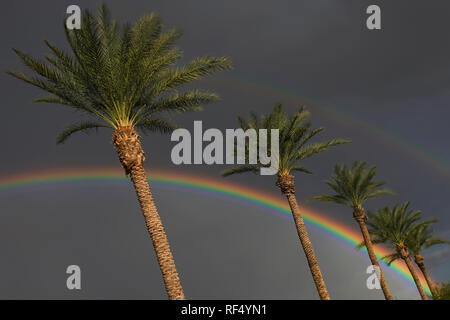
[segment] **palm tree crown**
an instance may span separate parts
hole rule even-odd
[[[409,234],[407,241],[407,245],[408,247],[414,255],[419,255],[425,250],[435,245],[442,244],[449,244],[450,242],[441,238],[433,236],[433,230],[430,224],[423,224],[420,228],[416,228],[414,231]],[[428,222],[437,222],[437,219],[429,219]]]
[[[366,168],[366,162],[356,161],[349,167],[338,164],[334,166],[334,172],[330,180],[325,183],[336,193],[311,197],[310,200],[315,200],[332,202],[346,205],[353,208],[360,208],[363,203],[367,200],[379,196],[393,194],[393,192],[386,188],[379,189],[387,182],[383,181],[373,181],[376,174],[376,166]]]
[[[387,243],[397,252],[383,258],[390,264],[395,260],[402,257],[400,256],[403,254],[409,255],[408,244],[413,234],[414,234],[436,220],[433,218],[421,221],[421,211],[408,209],[410,202],[406,202],[400,205],[395,205],[391,208],[385,207],[375,213],[369,212],[367,214],[369,218],[367,223],[369,226],[369,231],[372,237],[374,243]]]
[[[261,128],[269,131],[273,129],[279,129],[279,164],[278,175],[287,175],[291,171],[300,171],[306,173],[312,173],[308,169],[298,164],[303,160],[328,149],[330,147],[351,142],[346,139],[334,139],[327,141],[316,143],[311,143],[310,140],[324,129],[323,127],[312,129],[311,123],[306,121],[310,116],[310,112],[301,107],[289,118],[283,108],[282,104],[277,104],[268,115],[262,115],[260,120],[256,114],[251,113],[249,120],[247,121],[240,117],[238,119],[240,125],[243,130],[254,129],[258,132]],[[259,163],[254,165],[239,165],[224,171],[222,175],[226,176],[237,173],[250,172],[258,172],[260,167],[265,166]],[[267,148],[270,153],[270,143],[268,142]],[[248,151],[248,143],[245,150]]]
[[[177,126],[171,122],[158,116],[163,111],[183,112],[200,109],[202,104],[217,100],[218,96],[213,93],[197,90],[186,90],[180,93],[177,88],[185,84],[202,77],[231,67],[229,59],[225,57],[204,57],[193,60],[183,67],[175,67],[175,63],[182,57],[182,52],[173,44],[180,38],[181,32],[173,28],[164,33],[160,17],[155,13],[143,16],[133,25],[120,25],[112,19],[105,5],[100,5],[97,18],[85,11],[82,16],[81,30],[70,30],[65,27],[66,35],[73,55],[67,54],[48,41],[44,41],[53,54],[46,56],[46,61],[39,61],[15,48],[14,50],[27,66],[37,74],[34,78],[17,72],[8,73],[51,94],[33,101],[38,102],[55,103],[69,106],[88,114],[96,119],[71,124],[58,136],[58,143],[64,142],[72,133],[102,127],[135,127],[144,132],[151,131],[171,132]]]

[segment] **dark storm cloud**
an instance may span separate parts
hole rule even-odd
[[[439,249],[434,252],[426,254],[425,257],[427,259],[427,263],[434,267],[438,266],[443,263],[448,261],[450,256],[450,249],[447,245],[446,247],[442,248]]]
[[[143,14],[155,10],[161,14],[166,25],[181,27],[185,33],[180,43],[186,60],[201,55],[229,55],[234,63],[234,71],[201,82],[199,86],[219,92],[223,99],[201,113],[175,117],[182,126],[192,129],[192,120],[204,120],[204,127],[234,128],[237,115],[247,116],[248,111],[267,112],[276,101],[290,101],[287,107],[291,111],[302,102],[300,97],[294,104],[282,92],[272,94],[271,99],[244,85],[233,83],[233,77],[255,79],[273,87],[284,88],[324,105],[331,105],[364,120],[362,126],[334,117],[312,107],[314,124],[327,127],[323,137],[352,137],[353,143],[305,162],[315,175],[298,175],[296,179],[298,200],[329,191],[322,181],[329,176],[333,163],[362,159],[378,165],[381,179],[387,179],[398,196],[369,202],[369,209],[410,199],[413,206],[442,219],[436,229],[439,235],[448,234],[450,227],[448,196],[448,177],[412,152],[377,137],[363,128],[365,121],[434,152],[443,160],[450,158],[447,120],[449,116],[450,46],[448,39],[450,2],[444,1],[376,1],[382,10],[382,31],[368,31],[365,27],[365,9],[373,1],[133,1],[105,1],[119,21],[132,21]],[[160,276],[134,195],[130,188],[96,184],[26,190],[0,194],[0,211],[3,216],[0,243],[9,260],[0,266],[0,297],[127,298],[164,298]],[[180,190],[156,189],[156,196],[188,298],[316,298],[316,294],[291,221],[225,199],[185,194]],[[60,106],[34,105],[30,101],[42,92],[3,74],[0,78],[2,93],[2,110],[0,175],[52,167],[119,165],[107,131],[92,136],[78,135],[59,147],[54,143],[57,132],[80,115]],[[70,1],[22,1],[3,1],[0,33],[2,44],[0,59],[2,69],[24,70],[11,47],[42,57],[48,53],[42,40],[47,39],[67,49],[61,24]],[[380,293],[367,290],[365,286],[367,258],[311,228],[311,236],[332,297],[341,298],[382,298]],[[149,165],[219,178],[220,166],[175,166],[170,163],[171,144],[167,136],[152,135],[143,139]],[[86,276],[82,292],[75,293],[65,290],[65,266],[78,262]],[[314,202],[313,207],[351,226],[355,226],[348,208]],[[249,175],[229,179],[276,193],[274,178]],[[416,292],[388,272],[387,276],[395,296],[402,298],[417,298]],[[95,10],[95,1],[75,1],[81,7]],[[442,280],[448,280],[449,272],[437,268]]]
[[[203,24],[209,27],[188,36],[193,44],[196,37],[199,43],[211,45],[217,50],[230,52],[236,62],[236,72],[251,73],[257,77],[267,78],[313,95],[363,97],[367,99],[408,98],[433,94],[448,88],[448,82],[450,45],[446,38],[450,5],[447,1],[437,1],[431,6],[424,1],[377,1],[382,11],[382,31],[370,31],[365,28],[366,15],[365,10],[371,1],[276,1],[259,1],[257,5],[252,1],[240,2],[211,2],[205,5],[208,10],[208,21],[205,16],[199,20],[186,17],[185,26],[201,28]],[[190,5],[184,4],[181,11],[189,10]]]

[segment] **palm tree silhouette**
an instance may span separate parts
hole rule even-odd
[[[62,143],[73,133],[106,127],[113,130],[112,140],[122,166],[133,183],[156,253],[169,299],[184,299],[184,294],[165,232],[151,193],[144,168],[144,154],[136,128],[143,133],[158,131],[164,133],[171,132],[177,125],[159,115],[164,112],[183,112],[200,110],[202,105],[219,99],[216,94],[198,90],[178,90],[181,86],[221,70],[229,69],[231,65],[227,57],[204,57],[195,59],[181,67],[175,67],[176,62],[183,56],[175,44],[182,34],[174,28],[164,32],[160,17],[155,13],[143,16],[133,25],[120,25],[113,20],[105,5],[100,5],[97,18],[87,11],[83,12],[81,30],[69,30],[65,27],[66,35],[72,54],[65,53],[47,40],[45,42],[53,54],[46,57],[46,61],[40,61],[18,50],[13,49],[26,65],[35,72],[35,76],[31,77],[19,72],[8,72],[13,76],[48,92],[50,95],[34,100],[34,102],[54,103],[69,106],[91,117],[87,120],[71,124],[57,137],[57,142]]]
[[[435,288],[427,270],[424,263],[424,259],[421,254],[425,250],[435,245],[442,244],[449,244],[450,242],[441,238],[433,236],[433,230],[429,224],[426,224],[421,227],[414,230],[414,232],[411,232],[407,240],[407,245],[414,257],[415,262],[421,271],[423,275],[427,282],[429,288],[434,297],[436,289]],[[436,222],[439,220],[435,219],[430,222]]]
[[[268,115],[263,115],[260,120],[256,114],[251,114],[249,122],[239,117],[238,119],[242,130],[253,129],[257,131],[264,129],[268,130],[275,129],[279,129],[279,163],[276,184],[287,199],[290,206],[300,240],[307,259],[312,276],[318,292],[321,299],[329,300],[330,298],[305,225],[295,195],[294,177],[290,173],[296,171],[311,173],[309,170],[299,164],[300,161],[326,150],[330,147],[351,142],[349,140],[341,139],[333,139],[328,141],[317,143],[309,143],[311,139],[325,128],[311,129],[311,123],[305,122],[311,114],[302,107],[297,110],[290,118],[285,113],[281,104],[277,104],[274,108]],[[258,172],[260,168],[269,165],[262,165],[258,158],[257,164],[251,164],[239,165],[222,172],[226,176],[237,173],[250,172]],[[250,145],[246,144],[246,150],[248,151]],[[268,151],[271,151],[270,144],[268,144]]]
[[[410,249],[408,246],[408,240],[414,232],[430,223],[434,221],[434,219],[419,221],[421,218],[421,210],[409,210],[409,201],[399,205],[395,205],[391,208],[385,207],[379,210],[375,213],[369,212],[367,214],[369,218],[367,222],[373,243],[387,243],[395,252],[382,258],[389,264],[399,258],[403,260],[407,266],[412,276],[420,295],[423,300],[429,300],[420,282],[419,278],[410,258]],[[360,247],[365,245],[361,242]]]
[[[315,200],[331,202],[346,205],[353,209],[353,216],[360,228],[371,263],[379,268],[380,272],[379,277],[380,283],[385,299],[392,300],[393,298],[382,271],[375,253],[373,245],[366,224],[367,217],[363,207],[364,202],[372,198],[383,195],[392,194],[391,190],[385,189],[379,189],[386,183],[383,181],[373,181],[376,174],[376,167],[366,168],[366,162],[355,161],[349,168],[345,165],[335,165],[334,172],[329,181],[325,182],[334,192],[334,194],[329,194],[312,197],[308,200]]]

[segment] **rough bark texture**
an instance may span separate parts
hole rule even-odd
[[[412,276],[420,295],[423,300],[428,300],[428,298],[421,284],[418,276],[411,261],[408,248],[404,245],[403,244],[399,244],[398,246],[397,244],[397,251],[400,255],[406,264]]]
[[[282,193],[287,197],[291,210],[297,229],[298,235],[305,253],[311,273],[319,295],[322,300],[330,300],[330,298],[321,272],[308,234],[295,196],[295,190],[293,176],[288,174],[278,176],[277,185],[281,190]]]
[[[135,130],[131,127],[120,127],[113,133],[113,143],[118,154],[121,164],[124,169],[126,174],[130,176],[134,186],[144,217],[147,228],[152,240],[162,274],[168,296],[170,300],[184,300],[184,294],[167,238],[159,215],[155,206],[147,179],[143,165],[145,158],[140,142],[139,136]]]
[[[414,259],[416,263],[421,271],[424,277],[425,278],[431,293],[434,295],[435,293],[434,289],[434,285],[425,267],[423,257],[419,254],[418,254],[414,256]]]
[[[386,300],[393,300],[393,297],[387,284],[382,270],[377,259],[371,239],[366,224],[367,217],[362,206],[357,206],[359,207],[354,208],[353,216],[358,223],[359,224],[364,241],[370,260],[373,265],[378,267],[380,272],[379,277],[380,284],[384,295]]]

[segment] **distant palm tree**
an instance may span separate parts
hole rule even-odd
[[[450,282],[446,282],[448,283],[442,283],[436,286],[435,287],[435,291],[433,295],[433,299],[436,300],[450,300]]]
[[[421,210],[408,210],[409,202],[405,202],[404,204],[396,205],[391,208],[385,207],[375,213],[367,212],[368,217],[369,233],[371,234],[373,243],[388,243],[395,252],[382,258],[390,264],[400,257],[405,262],[411,274],[419,292],[423,300],[428,300],[427,296],[420,282],[419,278],[410,258],[410,248],[408,248],[408,240],[414,232],[432,222],[434,219],[420,221],[421,217]],[[363,242],[360,246],[364,246]]]
[[[14,48],[14,50],[27,66],[37,74],[34,78],[18,72],[8,72],[13,76],[50,93],[50,95],[34,100],[34,102],[54,103],[69,106],[88,115],[92,119],[71,124],[59,136],[56,142],[61,143],[74,133],[106,127],[113,130],[112,140],[126,174],[131,177],[156,253],[168,295],[170,299],[184,299],[184,294],[165,232],[150,191],[144,167],[144,153],[141,147],[140,138],[135,129],[140,129],[143,133],[159,131],[163,133],[171,132],[177,126],[171,122],[158,116],[163,112],[182,112],[200,109],[202,104],[217,100],[217,94],[196,90],[179,91],[179,87],[210,74],[230,68],[230,62],[227,57],[205,57],[196,59],[181,67],[175,67],[176,62],[182,57],[182,53],[174,44],[182,34],[174,28],[163,33],[160,17],[154,13],[141,17],[133,26],[117,24],[111,17],[106,7],[101,4],[96,18],[87,11],[82,14],[81,30],[66,30],[66,37],[73,55],[66,53],[47,41],[45,42],[54,55],[45,56],[47,61],[40,61]]]
[[[340,138],[318,143],[310,143],[310,139],[323,130],[324,128],[311,129],[311,123],[305,122],[311,114],[302,107],[298,110],[289,118],[284,111],[282,105],[278,103],[270,114],[264,115],[259,120],[257,114],[252,114],[248,122],[241,118],[238,119],[242,130],[253,129],[257,130],[266,129],[269,133],[271,129],[279,129],[279,164],[276,184],[288,200],[297,229],[298,234],[310,268],[312,276],[321,299],[330,299],[324,280],[322,275],[299,208],[295,195],[294,178],[290,173],[292,171],[298,171],[306,173],[312,173],[307,169],[299,164],[299,162],[314,155],[326,150],[330,147],[351,142]],[[269,165],[262,165],[258,158],[257,164],[240,165],[224,171],[223,175],[226,176],[237,173],[250,172],[258,172],[260,168]],[[271,152],[270,143],[267,150]],[[246,150],[249,146],[247,142]]]
[[[421,254],[425,250],[432,246],[439,244],[449,244],[450,242],[438,237],[433,237],[433,230],[428,223],[419,228],[416,228],[410,235],[407,240],[407,245],[411,252],[413,253],[415,262],[421,271],[423,275],[426,280],[431,293],[434,295],[436,291],[432,281],[425,267],[424,263],[424,259]],[[437,218],[432,222],[438,222]]]
[[[371,263],[379,268],[380,272],[379,276],[380,284],[386,300],[392,300],[393,298],[382,271],[375,253],[373,245],[366,224],[367,217],[364,210],[363,205],[365,201],[378,196],[392,194],[391,190],[379,188],[386,183],[383,181],[373,181],[376,174],[376,166],[366,169],[366,163],[355,161],[350,168],[345,165],[335,165],[333,174],[330,181],[325,182],[335,193],[330,195],[323,195],[312,197],[309,200],[315,200],[332,202],[346,205],[353,209],[353,216],[360,228]]]

